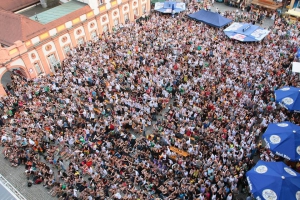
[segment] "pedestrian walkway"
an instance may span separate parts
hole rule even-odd
[[[1,164],[0,170],[0,174],[14,187],[27,199],[30,200],[51,200],[56,199],[47,194],[47,190],[41,185],[43,184],[37,185],[33,185],[30,187],[27,186],[27,180],[25,174],[24,175],[25,170],[24,165],[21,165],[16,168],[10,166],[10,162],[5,159],[4,160],[4,156],[1,152],[0,156]],[[0,151],[2,152],[3,148],[4,147],[0,147]]]

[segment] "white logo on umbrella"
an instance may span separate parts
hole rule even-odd
[[[287,91],[291,89],[288,87],[280,89],[282,91]]]
[[[255,170],[257,173],[262,174],[267,172],[268,169],[265,165],[261,165],[257,167],[256,166]]]
[[[296,149],[297,154],[300,155],[300,147],[299,145]]]
[[[256,199],[257,200],[261,200],[261,199],[258,195]]]
[[[264,189],[266,190],[263,190],[262,194],[263,198],[265,198],[267,200],[277,200],[277,196],[275,192],[273,190],[269,189]]]
[[[296,194],[296,200],[300,200],[300,191],[297,191]]]
[[[282,127],[287,127],[289,125],[286,123],[280,123],[278,124],[277,125],[277,126]]]
[[[297,175],[294,171],[287,167],[284,167],[284,170],[289,174],[293,176],[297,176]]]
[[[281,138],[277,135],[271,135],[270,138],[270,142],[273,144],[277,144],[281,142]]]
[[[286,97],[282,99],[282,102],[287,105],[290,105],[294,103],[294,100],[293,99],[289,97]]]

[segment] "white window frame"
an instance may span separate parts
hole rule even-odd
[[[108,24],[106,24],[102,26],[102,29],[104,33],[108,32],[109,30]]]
[[[47,56],[48,58],[48,59],[51,69],[51,70],[54,74],[56,70],[56,68],[60,67],[60,62],[57,58],[55,54],[56,53],[53,53]]]
[[[39,75],[43,73],[41,69],[40,65],[37,61],[36,63],[35,61],[34,66],[37,73],[37,75]]]
[[[139,16],[138,9],[137,8],[133,10],[134,16],[138,17]]]
[[[124,21],[127,22],[125,21],[130,20],[129,17],[129,13],[125,13],[127,14],[124,14]]]
[[[65,54],[69,53],[71,50],[70,44],[68,44],[63,47],[64,51]]]
[[[96,30],[92,30],[94,31],[90,31],[92,32],[90,33],[91,39],[96,40],[94,39],[98,38],[98,35]]]
[[[119,18],[115,18],[117,19],[114,19],[114,26],[120,25],[119,24]]]
[[[84,44],[85,40],[84,41],[84,37],[80,37],[79,39],[78,37],[77,44],[80,45]]]
[[[55,66],[57,64],[57,60],[55,54],[53,53],[49,55],[48,54],[48,59],[51,66]]]

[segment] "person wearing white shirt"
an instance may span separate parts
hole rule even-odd
[[[118,191],[117,193],[113,195],[116,199],[121,199],[122,197],[120,193]]]
[[[233,198],[232,193],[229,193],[226,199],[227,200],[232,200]]]
[[[75,141],[73,137],[70,137],[68,141],[70,147],[72,147],[73,146]]]

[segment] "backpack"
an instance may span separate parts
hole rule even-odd
[[[35,184],[39,184],[43,182],[42,181],[41,179],[37,179],[35,182]]]
[[[32,182],[29,181],[27,185],[29,186],[27,187],[31,187],[32,186]]]

